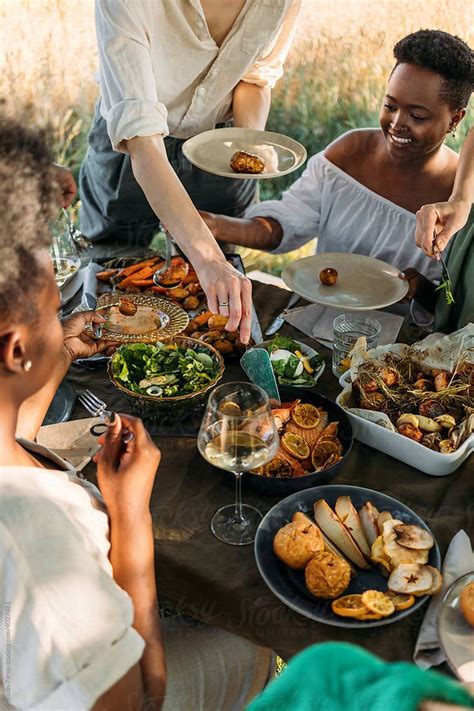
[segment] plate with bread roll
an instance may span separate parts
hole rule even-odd
[[[447,590],[442,601],[438,618],[438,635],[441,647],[449,665],[456,676],[463,682],[473,684],[474,680],[474,570],[457,579]]]
[[[385,494],[362,487],[343,485],[325,485],[295,493],[275,505],[264,517],[257,532],[255,543],[256,562],[263,579],[275,595],[290,608],[310,619],[330,625],[346,628],[369,628],[393,623],[413,613],[441,590],[440,552],[433,534],[423,520],[403,503]]]

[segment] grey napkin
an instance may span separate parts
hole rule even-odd
[[[103,266],[99,264],[94,262],[90,262],[87,266],[85,270],[83,282],[83,295],[81,303],[83,305],[87,305],[84,299],[84,294],[90,294],[95,297],[97,297],[97,281],[96,277],[97,273],[103,270]]]
[[[440,605],[446,591],[455,580],[474,570],[474,555],[469,537],[464,530],[460,530],[452,539],[445,556],[442,567],[443,581],[442,590],[432,598],[421,627],[415,648],[414,661],[420,668],[425,669],[442,664],[446,659],[440,647],[437,630],[437,622]]]
[[[333,338],[333,322],[335,317],[344,312],[340,310],[316,304],[294,309],[284,317],[286,321],[310,337],[314,338],[326,346],[331,346]],[[395,314],[377,310],[360,312],[361,315],[377,319],[381,325],[381,331],[378,345],[386,345],[394,343],[403,322],[403,317]]]
[[[85,467],[100,448],[98,444],[98,437],[93,435],[90,431],[92,426],[101,422],[100,418],[88,418],[77,420],[40,427],[37,437],[37,443],[51,450],[60,457],[66,460],[79,471]]]
[[[88,267],[83,267],[78,270],[74,276],[65,286],[61,288],[61,303],[63,308],[70,302],[81,288],[83,286],[85,274],[86,274]]]

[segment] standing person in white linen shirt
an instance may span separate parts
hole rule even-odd
[[[235,330],[240,322],[241,340],[247,342],[250,334],[251,284],[228,263],[195,208],[219,212],[233,216],[241,216],[253,199],[255,187],[253,181],[241,181],[213,176],[194,167],[183,157],[181,147],[185,139],[231,121],[235,127],[264,129],[270,107],[271,89],[283,74],[283,63],[291,43],[301,0],[144,0],[133,2],[122,0],[96,0],[96,26],[99,52],[101,94],[89,140],[89,149],[80,175],[81,229],[92,240],[111,238],[129,243],[151,240],[161,221],[190,260],[196,270],[212,311],[230,316],[226,329]]]

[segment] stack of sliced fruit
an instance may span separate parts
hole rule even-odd
[[[323,498],[314,503],[314,521],[299,511],[294,515],[291,523],[279,530],[274,538],[273,551],[283,562],[295,569],[305,569],[305,580],[308,590],[316,597],[333,600],[332,609],[335,614],[365,620],[377,620],[414,605],[416,596],[433,595],[441,589],[442,577],[437,569],[427,564],[430,550],[434,545],[434,540],[429,531],[417,525],[404,523],[387,511],[379,512],[369,500],[357,511],[349,496],[339,496],[333,510]],[[386,591],[367,589],[362,594],[341,596],[347,589],[356,569],[369,570],[373,564],[378,565],[383,576],[388,578]]]
[[[337,463],[343,456],[343,445],[337,436],[338,428],[338,422],[329,422],[328,413],[321,407],[296,400],[288,403],[283,403],[276,408],[272,412],[280,437],[281,446],[275,457],[266,465],[252,472],[263,476],[280,478],[299,477],[312,472],[322,471]]]

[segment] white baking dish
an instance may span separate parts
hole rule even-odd
[[[336,399],[337,403],[346,410],[351,422],[355,439],[395,458],[430,475],[437,476],[444,476],[452,473],[466,460],[474,449],[474,433],[469,436],[454,453],[446,454],[434,451],[396,432],[391,431],[379,425],[351,412],[344,404],[352,392],[352,386],[350,372],[348,371],[338,379],[343,390]]]

